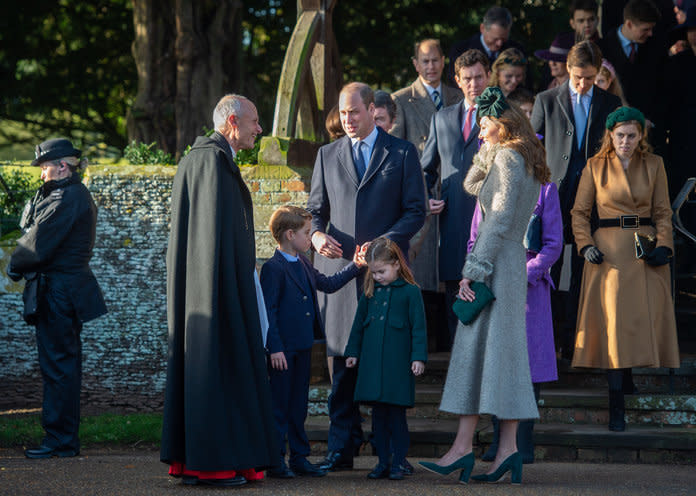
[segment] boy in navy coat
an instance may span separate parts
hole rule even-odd
[[[353,262],[334,275],[327,277],[316,270],[304,254],[311,246],[311,214],[302,208],[291,206],[282,206],[274,212],[270,221],[270,230],[278,245],[273,257],[263,265],[260,278],[268,315],[269,326],[266,345],[269,356],[269,372],[275,422],[281,448],[279,467],[268,472],[269,477],[284,478],[293,478],[297,475],[324,476],[327,472],[310,463],[306,458],[310,452],[309,442],[304,429],[304,423],[307,415],[309,382],[311,370],[311,349],[315,339],[324,339],[324,332],[317,303],[316,290],[332,293],[338,290],[358,275],[364,263],[360,258],[357,246]],[[285,461],[285,447],[287,435],[290,451],[289,468]]]

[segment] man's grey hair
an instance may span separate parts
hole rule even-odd
[[[500,6],[493,6],[486,11],[483,18],[483,23],[486,29],[490,29],[491,25],[495,24],[507,29],[512,25],[512,15],[508,9]]]
[[[220,131],[224,130],[227,121],[230,116],[233,115],[237,117],[241,117],[242,111],[242,102],[248,99],[243,96],[235,94],[227,94],[221,98],[214,109],[213,116],[214,129]]]

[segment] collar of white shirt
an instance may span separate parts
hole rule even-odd
[[[481,44],[486,52],[487,56],[490,58],[493,54],[493,53],[486,44],[484,40],[483,34],[480,35],[480,40]]]
[[[362,141],[367,145],[369,150],[373,148],[378,135],[377,126],[375,126],[370,134],[362,140],[358,138],[351,138],[351,144],[354,148],[358,141]]]
[[[423,82],[421,80],[431,99],[433,98],[433,92],[437,90],[439,94],[441,99],[444,103],[442,88],[442,84],[439,84],[438,87],[434,88],[428,84]]]
[[[296,262],[299,260],[299,256],[293,256],[279,249],[278,248],[278,252],[289,262]]]

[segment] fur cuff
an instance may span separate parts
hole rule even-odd
[[[464,267],[462,271],[462,276],[473,281],[477,281],[484,282],[486,278],[492,274],[493,270],[493,265],[489,262],[479,259],[471,252],[467,257]]]

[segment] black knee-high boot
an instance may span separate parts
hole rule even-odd
[[[625,430],[625,406],[623,386],[624,378],[624,373],[623,369],[607,370],[607,377],[609,389],[609,408],[610,418],[608,428],[611,431],[621,432]]]

